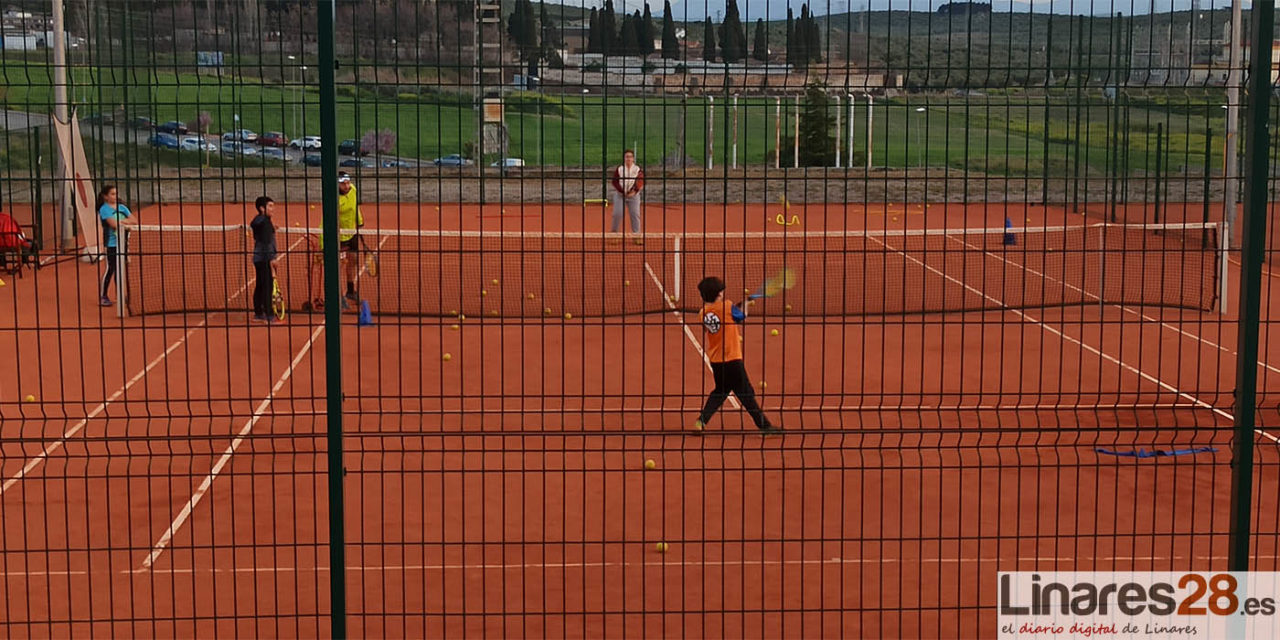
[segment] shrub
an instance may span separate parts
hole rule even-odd
[[[570,107],[564,104],[561,99],[536,92],[522,91],[509,93],[504,100],[504,108],[508,111],[515,113],[524,113],[560,116],[564,118],[576,118],[576,112]]]

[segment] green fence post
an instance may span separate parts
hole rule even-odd
[[[1266,223],[1269,180],[1269,139],[1268,124],[1270,104],[1274,1],[1255,2],[1250,18],[1252,51],[1250,57],[1245,110],[1245,142],[1242,262],[1239,302],[1239,327],[1233,449],[1232,483],[1228,561],[1228,571],[1245,571],[1249,570],[1257,367],[1262,265],[1266,247]]]
[[[322,229],[325,301],[326,389],[328,489],[329,517],[331,634],[334,639],[346,638],[345,613],[345,583],[342,414],[341,343],[341,296],[339,281],[337,176],[338,150],[336,102],[335,0],[321,0],[318,7],[319,61],[322,176]]]

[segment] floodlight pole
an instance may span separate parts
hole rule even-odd
[[[1232,0],[1232,12],[1229,45],[1228,72],[1226,91],[1227,109],[1225,133],[1224,200],[1224,221],[1225,225],[1223,241],[1227,249],[1231,247],[1237,219],[1237,195],[1239,190],[1238,139],[1241,74],[1243,64],[1242,53],[1242,0]],[[1211,168],[1205,167],[1206,173]],[[1210,196],[1205,194],[1206,200]]]
[[[69,125],[66,79],[66,45],[64,0],[52,0],[53,50],[54,117],[60,123]],[[62,247],[64,251],[72,250],[75,246],[74,217],[72,175],[70,171],[71,158],[62,158],[63,175],[59,187],[59,207],[62,223]]]

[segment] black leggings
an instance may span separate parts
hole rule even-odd
[[[254,310],[255,316],[267,316],[273,313],[271,308],[272,304],[273,283],[274,279],[270,261],[253,262],[256,276],[256,281],[253,294]]]
[[[755,399],[755,394],[742,360],[736,360],[722,363],[710,363],[715,383],[715,387],[709,396],[699,418],[703,425],[707,424],[731,393],[735,394],[743,408],[751,417],[758,428],[767,428],[771,426]]]
[[[110,286],[116,275],[118,249],[115,247],[106,247],[106,269],[102,280],[101,291],[101,297],[105,298],[109,297]]]

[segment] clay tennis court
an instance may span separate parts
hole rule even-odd
[[[381,274],[359,282],[375,302],[452,296],[477,310],[462,321],[446,313],[375,313],[375,326],[358,327],[354,312],[344,315],[342,354],[348,629],[357,636],[456,637],[463,635],[787,637],[985,635],[993,628],[996,570],[1212,569],[1226,553],[1230,448],[1236,322],[1215,310],[1217,280],[1170,270],[1166,278],[1193,289],[1178,307],[1096,300],[1132,289],[1105,291],[1053,275],[1042,252],[985,235],[942,236],[942,246],[909,244],[910,235],[878,235],[857,245],[858,260],[872,256],[908,295],[986,310],[828,315],[803,311],[820,292],[803,273],[794,314],[766,305],[744,330],[744,350],[763,405],[787,433],[763,438],[730,402],[701,436],[688,429],[711,384],[686,280],[718,266],[749,276],[744,261],[709,259],[685,242],[678,271],[663,237],[950,229],[1055,228],[1088,228],[1099,221],[1060,210],[1006,205],[815,205],[667,206],[646,216],[646,244],[556,251],[551,258],[606,255],[599,273],[629,281],[621,313],[542,313],[548,279],[503,242],[480,261],[502,273],[459,271],[456,287],[401,275],[419,249],[383,250]],[[243,244],[246,205],[157,206],[138,212],[145,224],[219,227],[223,280],[205,266],[132,275],[222,301],[219,310],[127,315],[95,306],[96,267],[66,261],[7,283],[0,337],[17,358],[0,376],[5,393],[0,495],[0,566],[8,596],[0,620],[14,635],[321,635],[327,627],[329,572],[323,317],[292,309],[284,327],[248,326],[244,249],[225,251],[229,237]],[[401,232],[461,232],[587,236],[608,224],[597,206],[361,205],[373,229]],[[1278,522],[1274,447],[1259,447],[1254,570],[1276,570]],[[1262,333],[1259,406],[1278,385],[1280,337]],[[1101,454],[1139,448],[1216,448],[1216,452],[1140,460]],[[1008,282],[1020,292],[1076,291],[1080,303],[1013,304]],[[318,226],[318,208],[288,204],[276,218],[283,230]],[[286,292],[304,283],[308,253],[300,243],[286,253]],[[1150,280],[1153,261],[1120,262],[1119,282]],[[590,275],[558,291],[562,302],[604,288]],[[1203,266],[1201,244],[1192,241],[1177,263]],[[804,244],[794,257],[805,263],[820,251]],[[1274,443],[1277,432],[1258,430],[1258,443]],[[1228,261],[1226,277],[1238,283],[1238,265]],[[436,282],[456,275],[435,267]]]

